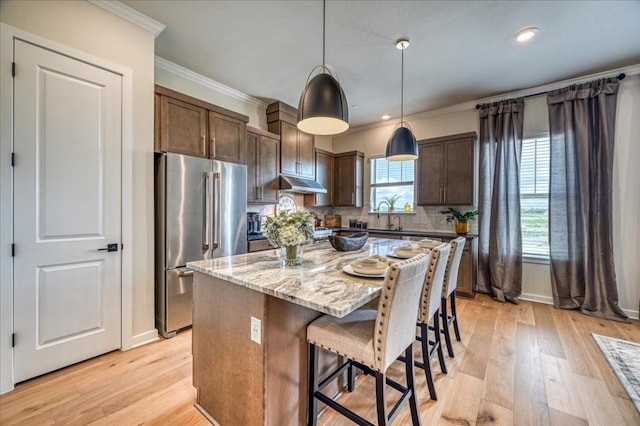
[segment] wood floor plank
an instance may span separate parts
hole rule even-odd
[[[533,303],[532,306],[538,339],[538,341],[542,354],[544,354],[564,359],[565,355],[553,318],[550,314],[550,309],[556,309],[551,306],[537,303]]]
[[[569,414],[578,418],[585,419],[585,414],[583,406],[572,378],[572,374],[570,370],[568,361],[548,355],[542,354],[541,357],[547,397],[547,401],[550,408]]]
[[[517,344],[514,392],[514,423],[518,425],[550,425],[549,413],[540,357],[540,349],[537,342],[537,334],[534,326],[519,322],[516,335]]]
[[[640,415],[613,375],[608,364],[593,341],[591,332],[634,340],[638,336],[640,324],[637,320],[629,325],[585,316],[578,312],[537,306],[529,301],[517,305],[496,302],[486,295],[478,295],[473,299],[457,299],[462,342],[453,341],[456,358],[446,358],[449,375],[440,374],[436,357],[432,359],[438,401],[430,401],[424,375],[421,370],[416,370],[416,391],[423,425],[518,425],[549,424],[567,426],[587,424],[613,426],[640,425]],[[71,425],[169,425],[200,426],[210,424],[193,406],[196,396],[191,377],[191,332],[185,330],[172,339],[163,340],[125,352],[116,351],[17,385],[15,390],[0,397],[0,425],[66,426]],[[369,377],[358,377],[356,391],[343,393],[339,401],[375,422],[375,382]],[[353,423],[329,409],[318,420],[320,426],[347,426]],[[402,363],[395,362],[388,375],[404,384]],[[410,413],[406,405],[400,412],[394,425],[410,425]],[[546,349],[560,341],[565,359],[546,354]],[[557,336],[546,336],[551,324],[542,314],[546,309],[555,326]],[[387,404],[391,406],[398,394],[390,389]]]

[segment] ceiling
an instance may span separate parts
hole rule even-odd
[[[351,127],[379,121],[382,114],[390,114],[394,120],[400,115],[401,52],[394,47],[397,38],[408,37],[412,43],[405,53],[404,111],[407,115],[629,65],[640,64],[640,1],[328,1],[326,5],[326,62],[336,69],[349,103]],[[216,1],[122,0],[126,4],[167,26],[155,43],[156,55],[245,93],[264,100],[279,100],[296,107],[308,75],[314,66],[322,63],[322,1]],[[530,25],[538,28],[537,38],[525,44],[515,43],[514,33]]]

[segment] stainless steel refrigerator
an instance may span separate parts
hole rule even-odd
[[[190,326],[192,322],[192,293],[193,271],[186,268],[187,262],[245,253],[247,232],[246,209],[247,171],[245,165],[236,164],[177,154],[169,153],[157,155],[155,168],[156,176],[156,279],[155,292],[156,326],[163,337],[173,337],[178,330]]]

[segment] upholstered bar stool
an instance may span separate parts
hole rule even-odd
[[[359,425],[372,425],[368,421],[349,409],[322,393],[323,388],[347,369],[353,366],[376,378],[376,403],[378,425],[386,425],[394,420],[400,406],[408,399],[413,425],[420,425],[420,421],[414,387],[413,344],[415,340],[415,320],[418,313],[418,303],[423,285],[429,257],[422,254],[389,267],[383,285],[377,310],[362,308],[342,318],[325,315],[314,321],[307,328],[307,336],[309,353],[308,362],[308,425],[315,425],[317,420],[317,400],[321,401]],[[318,347],[336,353],[348,360],[319,383],[318,379]],[[403,353],[407,360],[405,367],[407,386],[405,387],[385,376],[388,368]],[[391,411],[387,414],[385,400],[385,383],[403,394]]]
[[[458,237],[450,242],[451,247],[451,251],[448,259],[441,300],[441,315],[443,326],[443,331],[449,357],[454,357],[453,347],[451,342],[450,327],[453,323],[456,340],[461,341],[457,318],[455,292],[457,285],[458,273],[462,255],[466,242],[465,237]],[[451,308],[450,316],[447,311],[447,297]]]
[[[429,263],[422,291],[417,319],[417,325],[420,329],[420,334],[417,338],[421,343],[423,359],[422,363],[416,361],[415,365],[420,368],[424,369],[431,400],[437,400],[430,361],[434,354],[437,353],[441,371],[446,374],[447,370],[440,340],[439,313],[441,295],[444,281],[444,277],[447,261],[451,248],[449,244],[442,244],[432,249],[430,253]],[[429,340],[429,330],[433,331],[434,336],[433,340]],[[429,321],[433,321],[433,325],[429,326]]]

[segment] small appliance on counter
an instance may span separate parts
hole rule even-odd
[[[247,240],[252,240],[263,239],[265,238],[264,233],[262,229],[261,219],[261,215],[258,213],[247,213]]]

